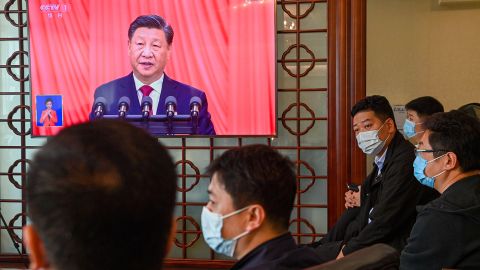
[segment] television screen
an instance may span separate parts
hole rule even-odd
[[[76,123],[103,118],[121,118],[146,128],[158,136],[182,134],[233,136],[276,136],[275,37],[275,0],[32,0],[28,0],[32,115],[32,136],[52,136],[63,128]]]

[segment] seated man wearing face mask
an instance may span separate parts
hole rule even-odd
[[[423,123],[425,123],[428,118],[435,113],[444,112],[444,108],[442,104],[436,99],[430,96],[423,96],[410,101],[405,106],[407,114],[407,119],[406,119],[403,127],[403,131],[406,137],[415,145],[416,145],[422,136],[424,131]]]
[[[353,128],[359,148],[366,154],[375,156],[373,170],[362,183],[361,194],[361,203],[359,207],[348,208],[325,237],[318,242],[312,244],[319,254],[329,254],[331,259],[340,258],[362,248],[378,243],[384,243],[390,245],[401,252],[415,220],[416,211],[414,207],[424,199],[428,190],[421,186],[413,177],[414,146],[404,139],[396,127],[392,108],[386,98],[382,96],[370,96],[361,100],[353,106],[351,113],[353,120]]]
[[[404,123],[403,132],[406,138],[414,145],[416,145],[422,136],[424,131],[423,124],[432,114],[439,112],[444,112],[444,107],[438,100],[430,96],[423,96],[410,101],[405,106],[407,117]],[[348,208],[360,206],[360,191],[355,192],[350,190],[345,193],[345,201],[346,199],[345,207]],[[433,195],[426,201],[419,203],[424,204],[438,196],[438,192],[433,191],[429,192]],[[357,188],[361,189],[361,185]]]
[[[401,269],[439,269],[443,268],[456,269],[480,269],[480,122],[473,118],[459,111],[436,114],[425,122],[426,130],[418,145],[416,158],[414,164],[415,177],[423,184],[440,192],[440,197],[421,208],[407,244],[401,255]]]
[[[316,254],[315,250],[309,247],[298,247],[288,230],[290,217],[297,190],[296,183],[296,178],[292,162],[269,147],[264,145],[251,145],[230,150],[224,153],[209,166],[208,172],[212,177],[208,189],[209,201],[202,211],[201,223],[203,235],[206,242],[214,251],[240,260],[231,269],[301,269],[324,262]]]

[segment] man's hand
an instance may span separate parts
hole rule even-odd
[[[360,197],[360,190],[361,186],[359,186],[359,191],[357,192],[356,192],[349,190],[345,193],[345,208],[348,208],[359,207],[361,203]]]
[[[344,256],[343,251],[343,247],[344,249],[345,245],[343,245],[338,255],[337,256],[336,260],[337,258],[337,260],[343,258]]]

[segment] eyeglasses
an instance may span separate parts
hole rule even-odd
[[[449,150],[437,149],[439,150],[427,149],[416,149],[414,150],[416,155],[418,155],[422,153],[429,153],[446,152],[450,152]]]

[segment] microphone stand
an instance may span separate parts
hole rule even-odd
[[[21,258],[22,262],[26,268],[27,270],[29,267],[25,259],[25,257],[22,253],[19,248],[19,244],[15,241],[13,234],[13,233],[8,227],[8,225],[0,209],[0,217],[1,221],[5,227],[6,230],[14,246]]]
[[[193,134],[197,134],[198,122],[198,112],[192,112],[191,115],[192,119],[192,123],[193,129],[192,127]]]
[[[168,134],[166,135],[173,135],[173,115],[170,115],[170,113],[167,113],[168,121],[167,120],[168,126]]]

